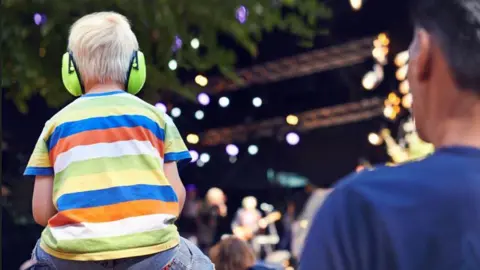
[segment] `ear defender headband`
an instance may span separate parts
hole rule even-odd
[[[146,80],[146,67],[144,55],[141,51],[134,51],[132,55],[126,76],[125,89],[128,93],[135,95],[141,90]],[[63,55],[62,62],[62,77],[63,83],[68,92],[74,96],[80,96],[85,93],[84,85],[73,56],[72,52],[68,51]]]

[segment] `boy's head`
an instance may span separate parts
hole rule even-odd
[[[467,116],[472,107],[478,105],[480,94],[480,73],[477,69],[480,65],[480,0],[411,0],[412,6],[411,14],[415,28],[414,38],[410,46],[409,52],[410,56],[408,70],[408,78],[413,97],[413,112],[420,137],[437,145],[446,131],[442,128],[445,123],[450,123],[452,119],[461,119]]]
[[[137,39],[131,28],[129,23],[125,16],[119,14],[114,12],[100,12],[87,15],[81,18],[74,23],[71,28],[68,40],[68,48],[72,53],[81,77],[87,91],[90,86],[100,84],[115,84],[124,85],[132,56],[133,52],[138,50],[139,47]]]

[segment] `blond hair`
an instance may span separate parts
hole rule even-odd
[[[124,84],[133,52],[138,50],[138,41],[130,26],[129,22],[125,16],[114,12],[99,12],[87,15],[76,21],[71,27],[68,42],[68,46],[73,55],[82,80],[91,82],[100,83],[114,82]]]

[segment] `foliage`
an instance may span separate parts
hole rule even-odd
[[[172,58],[177,59],[179,67],[188,70],[205,71],[216,69],[226,76],[233,77],[236,60],[235,51],[219,44],[218,35],[227,35],[254,57],[257,53],[257,46],[264,33],[277,29],[295,34],[301,43],[310,42],[322,30],[318,29],[319,20],[331,17],[330,10],[317,0],[137,0],[4,0],[1,17],[2,29],[1,33],[2,51],[2,88],[7,89],[7,97],[13,99],[19,109],[24,112],[28,109],[27,102],[33,95],[39,94],[44,97],[51,106],[62,106],[70,97],[63,89],[60,73],[61,55],[65,52],[69,26],[81,16],[95,11],[110,10],[118,11],[129,18],[148,62],[148,81],[143,93],[149,99],[158,98],[158,94],[163,90],[174,91],[188,98],[193,98],[198,90],[190,85],[187,87],[178,77],[177,72],[169,70],[167,64]],[[249,10],[247,22],[242,24],[236,20],[235,11],[241,4]],[[45,14],[47,21],[39,26],[34,23],[33,17],[35,13]],[[180,36],[184,43],[180,50],[173,52],[172,47],[176,36]],[[198,50],[193,50],[189,44],[193,38],[198,38],[202,47]]]

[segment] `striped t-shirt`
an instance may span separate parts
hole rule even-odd
[[[122,91],[86,94],[68,105],[47,122],[33,152],[24,174],[37,176],[54,175],[53,202],[59,212],[50,219],[41,237],[41,247],[48,253],[56,257],[71,260],[103,260],[139,256],[161,252],[179,244],[179,235],[174,222],[179,214],[178,200],[163,171],[163,163],[190,159],[190,155],[176,127],[169,116],[151,105],[134,96]]]

